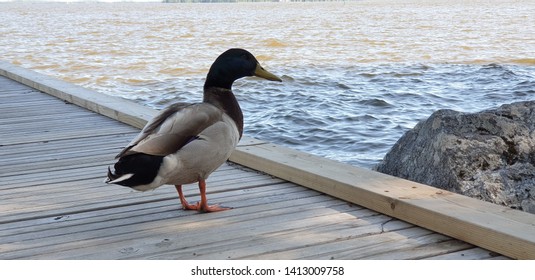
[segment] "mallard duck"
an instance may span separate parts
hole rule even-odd
[[[202,103],[177,103],[169,106],[148,122],[141,132],[117,156],[113,171],[108,167],[107,183],[126,186],[139,191],[151,190],[166,184],[175,185],[183,209],[205,212],[223,211],[229,209],[218,205],[208,205],[206,194],[206,178],[228,159],[243,135],[243,117],[241,109],[231,89],[234,81],[246,76],[257,76],[268,80],[282,82],[280,78],[265,70],[251,53],[242,49],[229,49],[220,55],[211,66],[205,81]],[[182,193],[182,185],[198,182],[201,200],[196,204],[189,204]]]

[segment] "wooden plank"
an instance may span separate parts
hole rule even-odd
[[[326,217],[320,220],[320,223],[311,221],[312,225],[297,226],[295,229],[287,229],[283,231],[277,231],[255,236],[249,241],[210,250],[206,252],[193,248],[188,251],[195,252],[195,258],[206,259],[298,259],[294,253],[298,250],[304,250],[323,244],[327,248],[332,248],[327,245],[340,240],[345,240],[348,242],[344,248],[358,246],[361,237],[368,236],[378,237],[387,234],[382,231],[382,225],[391,218],[383,215],[378,215],[356,219],[352,219],[348,216],[340,215]],[[168,254],[150,258],[169,258]],[[414,227],[407,224],[397,224],[402,227]],[[307,222],[307,219],[302,219],[296,224]]]
[[[44,154],[48,154],[55,151],[63,150],[67,147],[75,147],[79,150],[98,148],[114,148],[120,151],[122,147],[126,146],[129,142],[138,132],[128,133],[86,137],[82,139],[69,139],[53,140],[42,142],[18,144],[16,150],[9,146],[0,146],[0,153],[5,157],[16,157],[20,155],[20,157],[30,156]]]
[[[113,124],[110,120],[102,117],[103,116],[92,116],[82,116],[80,117],[66,116],[53,119],[43,119],[36,116],[34,120],[27,122],[10,123],[0,124],[0,129],[1,129],[7,132],[13,132],[26,131],[34,129],[51,129],[60,130],[75,129],[78,127],[83,128],[100,127],[98,128],[107,127],[114,127],[120,130],[128,129],[128,127],[122,127],[122,129]],[[132,127],[129,131],[134,131]]]
[[[17,192],[15,189],[20,188],[33,187],[32,191],[43,186],[48,187],[64,182],[68,182],[85,179],[101,178],[103,181],[107,172],[107,165],[115,162],[107,158],[107,160],[80,163],[76,164],[62,166],[58,168],[53,167],[41,169],[35,169],[30,172],[25,172],[19,171],[19,173],[11,176],[4,176],[0,182],[0,189],[7,190],[9,189],[11,193]],[[239,170],[239,168],[228,168],[228,165],[224,165],[216,170],[208,179],[209,181],[220,176],[220,171],[225,171],[224,176],[232,176],[232,170]],[[247,176],[256,176],[258,172],[246,172]],[[279,179],[269,178],[273,181],[282,181]]]
[[[396,246],[407,246],[405,241],[412,240],[423,236],[427,236],[432,233],[427,230],[409,225],[410,224],[395,224],[391,231],[384,231],[381,224],[374,224],[366,227],[374,227],[374,234],[359,233],[358,231],[349,232],[347,238],[327,239],[311,245],[302,242],[304,241],[297,237],[293,237],[291,241],[293,243],[302,244],[298,247],[270,252],[253,257],[249,256],[246,258],[253,259],[359,259],[354,255],[366,256],[371,252],[388,250],[392,249]],[[320,234],[316,234],[310,238],[322,238]]]
[[[0,145],[10,145],[30,143],[46,141],[52,140],[73,139],[85,137],[96,136],[100,136],[111,135],[123,132],[126,133],[132,131],[127,129],[119,132],[116,128],[107,128],[89,127],[88,129],[82,130],[72,130],[68,131],[54,130],[46,130],[40,129],[35,131],[29,132],[26,131],[18,133],[13,133],[5,136],[0,139]]]
[[[435,260],[473,260],[490,259],[496,257],[496,254],[480,248],[471,248],[449,253],[431,257],[424,259]]]
[[[133,203],[116,207],[105,208],[92,211],[84,211],[69,215],[66,215],[59,219],[47,217],[36,217],[31,220],[23,220],[11,222],[3,226],[0,230],[0,237],[14,236],[14,240],[22,240],[22,234],[35,232],[45,236],[53,235],[45,231],[56,231],[60,234],[67,226],[72,232],[74,226],[93,224],[97,224],[97,228],[104,222],[108,222],[122,220],[139,217],[146,219],[150,220],[150,218],[143,218],[149,215],[154,215],[168,211],[178,211],[178,202],[174,194],[166,190],[160,190],[159,196],[171,197],[172,201],[165,199],[160,199],[154,202],[155,196],[141,195],[129,193],[129,197],[137,199],[137,203]],[[243,202],[242,196],[238,198],[233,198],[232,202],[239,203],[235,205],[237,211],[246,211],[241,209],[249,205],[256,205],[266,201],[271,201],[275,198],[280,199],[276,203],[279,207],[289,203],[288,201],[305,204],[319,201],[318,200],[319,193],[303,193],[304,189],[297,187],[291,183],[281,183],[258,186],[252,186],[248,189],[243,189],[236,191],[244,194],[243,197],[249,198],[247,202]],[[196,199],[197,193],[192,189],[186,189],[185,194],[187,198],[194,201]],[[299,201],[296,199],[297,195],[303,195],[306,197]],[[335,198],[322,198],[322,200],[327,202],[331,200],[335,201]],[[150,203],[143,203],[149,199],[153,201]],[[283,197],[283,193],[288,195]],[[325,208],[329,205],[323,205]],[[68,223],[62,223],[68,221]]]
[[[11,64],[4,61],[0,61],[0,75],[4,76],[28,86],[34,88],[68,102],[120,121],[131,125],[138,128],[142,128],[145,124],[154,114],[154,110],[140,105],[133,105],[125,106],[125,101],[120,98],[99,94],[91,90],[33,72]]]
[[[361,259],[384,260],[394,260],[419,259],[430,258],[436,256],[444,255],[463,250],[475,248],[471,245],[459,240],[448,238],[450,239],[445,239],[443,235],[434,234],[430,237],[437,238],[434,242],[416,245],[418,246],[397,247],[387,251],[373,254],[364,257]],[[478,249],[487,253],[487,256],[480,255],[478,259],[485,259],[489,255],[489,251],[479,248]]]
[[[62,184],[59,181],[57,185],[43,185],[34,187],[15,190],[11,188],[9,193],[0,195],[2,200],[1,205],[5,205],[11,202],[15,205],[25,203],[39,205],[39,202],[45,200],[47,204],[56,202],[61,203],[63,198],[67,196],[72,196],[75,198],[66,200],[70,202],[77,201],[84,201],[101,192],[105,192],[104,196],[112,194],[114,190],[131,190],[124,187],[113,185],[107,185],[103,184],[104,176],[99,176],[94,179],[88,180],[86,184],[77,183],[75,187],[69,188],[67,193],[66,188],[73,183],[70,180]],[[227,171],[224,176],[215,176],[211,177],[206,181],[211,191],[217,191],[221,186],[234,185],[232,188],[226,188],[227,190],[234,189],[241,185],[256,186],[270,184],[277,184],[284,181],[277,180],[252,172],[233,172]],[[196,184],[187,185],[187,189],[193,189],[197,190]],[[26,205],[19,207],[27,210],[32,208]],[[6,207],[3,211],[9,211]]]
[[[232,237],[217,243],[208,241],[205,243],[201,243],[194,247],[186,248],[164,252],[160,252],[156,254],[145,254],[143,258],[152,259],[268,259],[280,259],[275,257],[257,257],[267,252],[281,251],[285,252],[299,246],[304,246],[341,239],[347,239],[355,235],[375,235],[386,217],[382,215],[376,215],[359,219],[351,219],[350,217],[338,214],[333,214],[326,216],[303,216],[298,220],[287,222],[282,222],[275,227],[269,224],[265,225],[260,224],[255,228],[249,231],[249,234],[237,232]],[[358,213],[358,211],[353,212],[347,209],[348,214]]]
[[[55,141],[45,142],[36,142],[21,144],[15,149],[11,146],[4,146],[0,147],[0,154],[3,154],[0,158],[0,165],[5,167],[20,164],[30,164],[34,163],[39,164],[43,161],[39,159],[47,158],[57,160],[69,159],[78,157],[82,162],[85,155],[95,156],[100,155],[106,155],[109,159],[113,159],[114,155],[118,153],[122,147],[127,145],[132,137],[121,137],[121,135],[114,134],[94,137],[99,139],[100,143],[96,143],[89,137],[83,139],[66,139]],[[105,145],[103,139],[109,139]]]
[[[384,235],[378,236],[377,241],[368,236],[361,238],[369,240],[369,244],[362,246],[350,248],[327,255],[323,254],[321,258],[325,258],[327,257],[334,259],[379,259],[374,257],[374,255],[387,254],[391,251],[406,249],[407,250],[421,246],[427,245],[434,248],[439,243],[448,240],[446,236],[435,233],[432,233],[420,227],[415,227],[398,231],[388,232],[388,236]],[[339,246],[344,243],[342,240],[341,244],[336,244]],[[310,259],[310,257],[306,257],[306,259]],[[366,242],[362,242],[364,245]],[[395,259],[394,257],[390,259]]]
[[[66,118],[72,119],[75,118],[85,118],[91,116],[92,112],[73,112],[71,113],[46,114],[41,114],[37,116],[33,115],[28,116],[8,117],[4,114],[0,120],[0,125],[15,125],[15,124],[31,122],[39,120],[46,120]]]
[[[68,233],[70,234],[110,227],[138,223],[152,222],[165,216],[158,218],[161,213],[170,212],[180,212],[172,214],[181,216],[195,213],[195,211],[183,211],[175,195],[168,192],[166,194],[167,199],[161,199],[157,201],[152,197],[151,203],[140,203],[148,199],[130,194],[130,198],[137,199],[137,203],[132,203],[109,208],[102,208],[91,211],[84,211],[68,215],[68,219],[51,219],[47,217],[12,222],[0,231],[3,242],[22,242],[22,241],[61,235]],[[221,193],[214,196],[220,199],[230,198],[240,206],[227,215],[234,216],[245,214],[250,207],[255,207],[259,205],[275,203],[279,206],[286,206],[298,200],[298,204],[322,201],[342,204],[331,198],[322,197],[318,194],[305,190],[295,191],[295,187],[289,184],[285,186],[276,185],[253,187],[248,191],[237,190],[227,193]],[[247,200],[234,198],[229,195],[241,193],[243,198],[250,198]],[[282,196],[278,187],[286,191],[291,190],[287,196]],[[268,206],[271,208],[276,206]]]
[[[40,258],[75,258],[79,254],[95,253],[100,252],[101,256],[109,252],[110,244],[119,243],[117,247],[111,247],[119,249],[130,244],[135,244],[139,246],[143,244],[140,240],[148,238],[152,240],[156,239],[160,240],[171,235],[176,235],[171,233],[177,233],[181,240],[176,244],[181,247],[190,247],[196,244],[206,242],[201,240],[203,236],[197,233],[206,229],[208,238],[216,236],[234,238],[238,235],[250,235],[252,229],[277,230],[277,227],[269,226],[272,222],[277,223],[281,220],[285,221],[287,227],[292,226],[292,221],[300,220],[300,216],[292,215],[290,208],[275,207],[270,203],[264,204],[269,210],[260,212],[250,209],[241,208],[236,211],[229,211],[206,215],[201,219],[191,211],[174,211],[164,215],[160,213],[156,216],[146,217],[150,219],[143,222],[138,221],[141,217],[132,217],[128,223],[121,225],[116,225],[108,223],[95,228],[96,225],[89,225],[84,229],[79,229],[73,232],[64,232],[60,235],[28,240],[23,242],[11,243],[4,247],[2,255],[10,259],[23,257]],[[271,218],[271,222],[265,220],[251,217],[259,217],[260,215]],[[278,210],[279,214],[271,213]],[[250,203],[245,199],[243,203]],[[258,204],[252,205],[255,209]],[[181,219],[176,219],[179,214]]]
[[[32,162],[30,157],[25,160],[19,160],[10,165],[8,161],[3,162],[5,163],[0,162],[0,167],[3,171],[1,175],[6,177],[15,174],[18,176],[29,174],[41,173],[43,171],[53,171],[59,169],[83,165],[84,166],[90,163],[100,163],[111,161],[113,158],[112,154],[116,149],[107,149],[108,153],[98,153],[93,155],[88,153],[88,155],[82,157],[80,153],[72,154],[69,158],[65,155],[53,154],[42,158],[49,160],[48,162]],[[106,170],[104,167],[102,173],[105,174]],[[6,165],[3,168],[2,165]]]
[[[265,213],[261,219],[251,219],[245,215],[234,216],[233,220],[224,219],[224,224],[216,220],[208,220],[192,222],[185,221],[183,224],[171,226],[181,233],[177,235],[161,234],[162,230],[157,231],[149,230],[138,232],[132,232],[132,236],[122,236],[118,238],[102,238],[86,250],[68,253],[69,258],[87,258],[107,259],[128,258],[160,258],[164,252],[172,256],[167,258],[178,259],[176,258],[190,259],[201,254],[202,250],[216,250],[222,247],[238,244],[252,244],[247,241],[252,238],[279,231],[294,232],[302,232],[325,221],[327,223],[337,223],[336,214],[322,213],[322,209],[311,209],[306,205],[303,211],[299,211],[303,215],[288,214],[288,208],[279,208]],[[130,248],[132,245],[136,250],[136,254],[124,255],[122,250],[106,250],[106,248]],[[155,245],[165,238],[169,239],[173,243],[162,248]],[[212,238],[217,231],[220,235],[216,239]],[[132,242],[132,237],[143,242]],[[249,213],[256,213],[255,209],[251,208]],[[279,214],[272,211],[284,211]],[[78,257],[77,254],[83,254]],[[305,216],[310,218],[302,218]]]
[[[112,187],[99,182],[93,181],[93,185],[100,187],[88,187],[94,191],[91,195],[82,196],[69,194],[67,199],[56,201],[51,201],[54,199],[46,199],[34,201],[30,203],[17,203],[1,202],[0,207],[2,214],[0,217],[0,223],[11,223],[19,221],[49,217],[54,217],[115,207],[121,207],[127,205],[143,203],[148,203],[156,201],[169,200],[178,207],[176,191],[170,186],[162,188],[152,192],[141,193],[133,191],[124,187]],[[216,203],[219,201],[233,207],[238,207],[229,203],[233,202],[238,203],[233,196],[233,191],[235,191],[246,194],[253,188],[269,185],[276,185],[281,182],[269,180],[265,177],[260,177],[255,180],[243,180],[237,179],[208,186],[208,195],[211,203]],[[186,187],[185,195],[188,197],[199,192],[196,186]],[[267,201],[273,197],[266,197]],[[290,196],[294,192],[289,192]]]
[[[535,215],[488,203],[439,189],[379,173],[351,166],[297,151],[270,144],[263,144],[238,148],[231,156],[232,161],[276,176],[283,179],[305,186],[374,210],[476,245],[514,258],[535,259]]]
[[[125,187],[104,184],[104,176],[98,175],[96,176],[88,176],[85,184],[77,183],[78,180],[67,177],[58,180],[51,184],[49,183],[37,186],[24,188],[17,192],[13,189],[8,189],[9,193],[2,195],[2,200],[3,212],[0,217],[8,214],[13,209],[23,208],[29,210],[35,207],[41,207],[39,201],[45,202],[46,206],[57,200],[61,200],[53,204],[54,208],[59,207],[63,203],[78,205],[92,197],[89,193],[93,193],[94,197],[105,196],[113,190],[120,190],[123,192],[134,192],[130,189]],[[209,194],[215,192],[224,187],[225,190],[240,189],[244,187],[249,187],[270,184],[277,184],[282,181],[250,172],[243,172],[234,176],[222,177],[218,178],[214,177],[210,177],[207,181]],[[66,200],[62,202],[61,199],[64,195],[72,196],[75,198]],[[192,189],[197,190],[196,184],[187,185],[187,189]],[[15,208],[7,207],[12,201]],[[170,186],[168,188],[173,189],[172,193],[175,194],[175,189]],[[29,205],[22,205],[25,201]],[[87,192],[86,196],[80,196]],[[13,190],[14,194],[10,194]],[[102,192],[106,193],[100,194]]]

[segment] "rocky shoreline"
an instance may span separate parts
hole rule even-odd
[[[472,197],[532,213],[535,213],[535,101],[527,101],[503,105],[498,108],[474,113],[464,113],[451,110],[439,110],[404,134],[387,154],[381,163],[374,167],[377,171],[444,189]]]

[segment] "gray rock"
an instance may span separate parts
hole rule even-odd
[[[535,214],[535,100],[504,105],[498,108],[477,113],[463,113],[450,110],[440,110],[434,113],[426,120],[419,123],[411,130],[401,137],[384,159],[375,169],[380,172],[422,183],[498,204],[525,211]]]

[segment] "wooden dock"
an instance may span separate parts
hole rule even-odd
[[[208,181],[208,201],[235,208],[228,211],[205,214],[182,210],[174,188],[164,186],[154,191],[141,193],[123,187],[104,184],[106,172],[114,157],[137,133],[154,111],[131,102],[107,96],[53,79],[6,63],[0,63],[0,259],[484,259],[535,258],[535,216],[439,191],[433,188],[323,159],[246,137],[229,162],[212,174]],[[185,187],[186,196],[191,202],[199,199],[196,184]],[[446,227],[466,227],[454,232],[428,226],[430,218]],[[458,203],[470,204],[459,206],[465,219],[460,219],[449,213]],[[357,187],[362,184],[382,189],[377,191]],[[507,229],[496,228],[503,223],[507,224]],[[413,224],[434,228],[429,230]],[[474,206],[478,215],[472,216]]]

